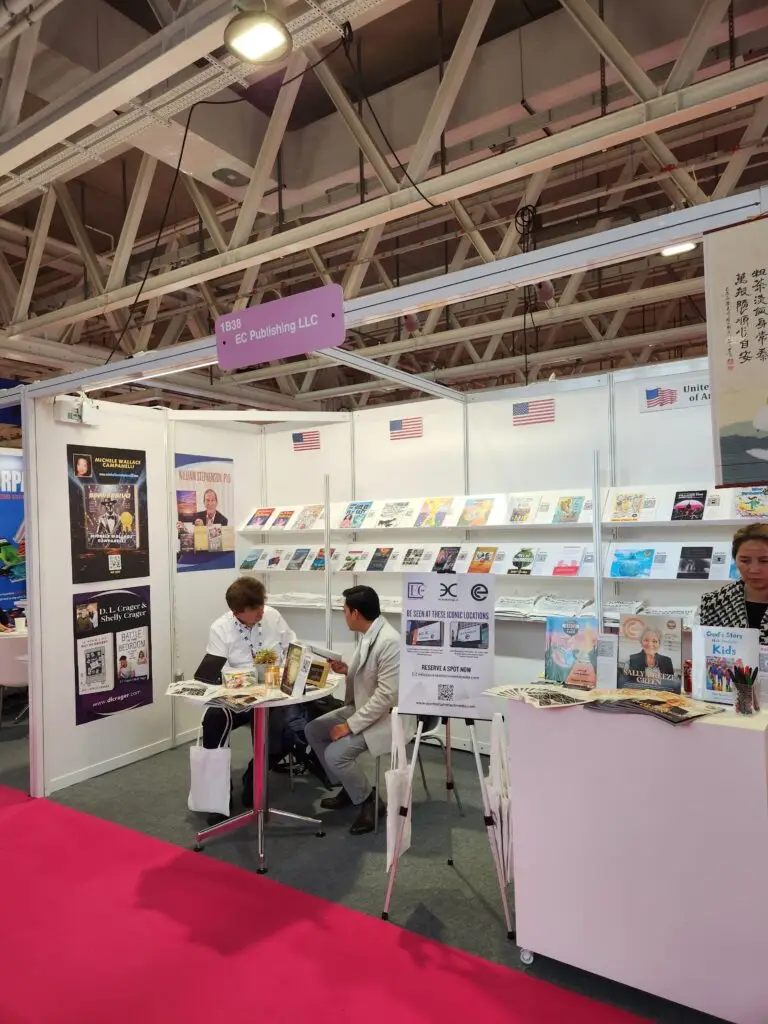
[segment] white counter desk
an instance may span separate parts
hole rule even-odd
[[[517,941],[524,948],[739,1024],[768,1023],[768,712],[746,718],[729,712],[688,724],[674,726],[642,715],[604,714],[583,709],[540,710],[515,701],[507,704]]]

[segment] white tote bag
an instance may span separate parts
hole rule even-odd
[[[229,728],[224,732],[219,748],[207,749],[202,746],[202,719],[198,735],[197,743],[190,748],[190,788],[188,802],[189,811],[216,813],[230,816],[231,764],[231,751],[228,741],[232,724],[231,713],[225,709],[228,716]]]
[[[399,809],[408,801],[409,778],[410,774],[407,761],[404,730],[402,720],[398,713],[398,709],[394,708],[391,714],[392,742],[391,751],[391,767],[385,774],[385,780],[387,796],[387,856],[386,869],[388,873],[393,862],[397,839],[403,819]],[[409,849],[411,844],[411,802],[409,801],[405,827],[399,852],[400,856]]]

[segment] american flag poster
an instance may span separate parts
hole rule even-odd
[[[319,430],[296,432],[292,433],[292,447],[295,452],[311,450],[317,450],[321,449]]]
[[[675,406],[678,402],[678,391],[672,388],[657,387],[649,389],[645,389],[645,406],[648,411]]]
[[[513,403],[513,426],[525,426],[544,423],[553,423],[555,419],[555,398],[550,398]]]
[[[389,434],[390,440],[395,440],[419,438],[423,436],[423,422],[422,417],[410,417],[402,419],[391,420],[389,424]]]

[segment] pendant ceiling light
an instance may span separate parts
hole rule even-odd
[[[249,5],[239,4],[236,13],[229,22],[224,32],[224,42],[228,49],[237,57],[247,62],[255,64],[267,64],[282,61],[291,51],[294,42],[287,27],[280,19],[269,13],[265,3],[256,9]]]

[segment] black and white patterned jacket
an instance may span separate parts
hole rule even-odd
[[[698,620],[701,625],[716,627],[749,628],[746,605],[745,586],[741,580],[704,595],[699,609]],[[760,628],[760,646],[768,646],[768,612],[765,613]]]

